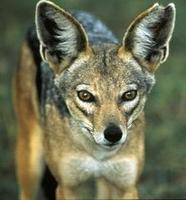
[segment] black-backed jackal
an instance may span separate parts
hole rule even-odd
[[[25,200],[35,199],[39,184],[46,164],[57,182],[56,199],[138,199],[138,194],[136,185],[143,168],[144,156],[144,115],[143,110],[147,96],[155,82],[154,74],[159,65],[167,59],[169,48],[169,44],[174,27],[175,19],[175,4],[170,4],[165,7],[155,4],[150,8],[139,15],[131,24],[125,34],[121,44],[109,29],[100,21],[93,16],[85,12],[74,12],[70,14],[50,1],[40,1],[36,8],[36,28],[30,29],[22,49],[19,66],[17,70],[15,82],[15,106],[17,113],[19,125],[19,131],[17,147],[17,170],[20,188],[20,199]]]

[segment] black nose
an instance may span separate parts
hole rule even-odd
[[[122,137],[122,132],[120,128],[114,124],[111,124],[105,129],[104,134],[105,140],[106,138],[109,142],[114,143],[118,142]]]

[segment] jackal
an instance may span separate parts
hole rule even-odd
[[[172,3],[164,7],[156,4],[139,15],[131,24],[125,34],[122,43],[119,43],[116,37],[100,20],[86,12],[75,11],[70,14],[50,1],[40,1],[36,7],[35,27],[31,28],[23,45],[19,65],[17,69],[15,81],[15,106],[17,113],[19,125],[19,132],[17,146],[17,171],[20,188],[20,199],[25,200],[35,199],[45,165],[47,165],[57,183],[56,192],[56,199],[138,199],[137,183],[142,172],[144,160],[144,107],[147,97],[155,82],[154,74],[159,65],[167,59],[169,48],[169,43],[173,32],[175,20],[175,7]]]

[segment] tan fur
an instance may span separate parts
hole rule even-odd
[[[20,198],[24,200],[34,199],[35,196],[38,189],[38,185],[40,181],[40,177],[42,169],[43,150],[42,149],[42,136],[41,132],[39,115],[37,101],[37,97],[35,85],[36,67],[34,63],[33,58],[31,52],[26,43],[25,43],[22,48],[20,60],[15,79],[15,98],[16,111],[18,119],[19,127],[19,132],[17,142],[17,161],[17,172],[19,179],[19,183],[21,187]]]
[[[19,131],[17,145],[17,171],[20,188],[20,200],[35,200],[45,161],[57,182],[56,200],[69,199],[85,199],[90,198],[91,187],[89,187],[90,180],[95,180],[97,191],[95,199],[138,199],[137,183],[143,170],[144,160],[144,126],[145,122],[143,110],[147,95],[150,91],[154,83],[154,71],[160,63],[160,56],[155,61],[146,55],[142,58],[135,54],[135,45],[139,45],[138,36],[135,31],[147,16],[153,15],[154,10],[159,9],[157,12],[163,13],[168,10],[174,14],[174,6],[161,7],[157,4],[137,17],[131,25],[125,35],[122,46],[114,44],[100,44],[90,45],[85,31],[81,24],[68,13],[51,2],[42,1],[37,4],[36,21],[37,32],[40,42],[42,56],[47,63],[42,63],[41,69],[43,85],[46,87],[42,94],[40,104],[37,96],[36,77],[37,67],[34,60],[32,52],[26,42],[23,46],[19,66],[16,73],[15,84],[15,104],[19,125]],[[47,9],[48,17],[60,26],[63,22],[66,27],[65,34],[72,33],[72,40],[63,39],[59,45],[64,46],[70,55],[66,56],[64,51],[62,59],[55,53],[55,45],[48,44],[45,32],[47,28],[40,18]],[[115,147],[108,146],[104,133],[110,123],[116,124],[122,132],[122,136]],[[87,90],[94,98],[93,102],[86,102],[78,97],[78,92]],[[123,100],[123,94],[133,90],[137,91],[136,95],[133,100],[127,101]],[[165,43],[166,47],[173,31],[174,16],[170,20],[170,34],[168,31]],[[142,45],[147,46],[145,53],[155,53],[148,50],[149,46],[143,40]],[[82,38],[83,47],[76,41],[77,37]],[[154,21],[161,20],[158,13]],[[164,49],[160,45],[160,55]],[[57,35],[51,35],[54,39]],[[55,14],[54,18],[50,14]],[[49,76],[53,78],[49,81]]]

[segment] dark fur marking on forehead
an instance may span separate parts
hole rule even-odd
[[[108,63],[107,59],[108,61],[107,55],[108,57],[107,53],[108,54],[107,50],[103,50],[100,54],[101,60],[100,58],[101,63],[99,64],[98,68],[102,76],[107,75],[108,75],[109,71],[108,70]]]
[[[103,56],[102,60],[103,62],[103,66],[106,67],[107,66],[106,59],[106,51],[103,51]]]
[[[100,45],[93,46],[93,48],[95,55],[95,60],[98,62],[94,64],[98,65],[97,66],[97,68],[101,74],[102,75],[111,75],[111,71],[115,70],[114,69],[114,65],[113,67],[112,64],[113,60],[117,57],[117,51],[119,47],[116,45],[106,43],[108,44],[105,44],[105,43],[100,46]]]

